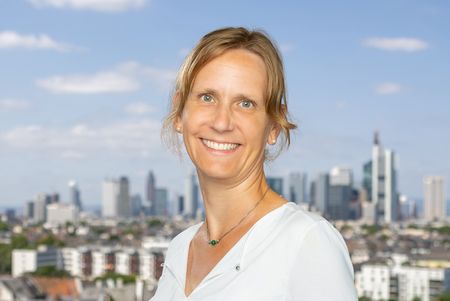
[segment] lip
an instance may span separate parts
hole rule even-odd
[[[201,138],[200,137],[200,142],[205,148],[208,152],[216,154],[229,154],[234,153],[239,149],[240,149],[241,144],[239,143],[235,143],[227,141],[220,141],[211,139]],[[238,146],[234,148],[227,150],[219,150],[211,148],[206,145],[203,140],[205,140],[221,144],[235,144]]]

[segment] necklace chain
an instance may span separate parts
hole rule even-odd
[[[266,191],[264,193],[261,198],[255,205],[252,209],[248,211],[246,215],[235,225],[223,234],[222,236],[215,240],[216,239],[210,239],[209,237],[207,220],[205,218],[206,232],[206,233],[208,237],[208,244],[214,247],[216,245],[229,233],[242,223],[249,214],[256,209],[256,208],[261,202],[265,197],[270,187],[267,187]]]

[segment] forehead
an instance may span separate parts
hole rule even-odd
[[[193,84],[193,90],[205,88],[212,88],[224,91],[246,93],[251,93],[258,97],[262,97],[266,93],[267,85],[267,73],[264,61],[257,55],[247,50],[241,49],[229,50],[211,60],[200,69],[195,78]]]

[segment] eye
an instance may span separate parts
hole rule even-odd
[[[255,106],[253,102],[253,101],[248,100],[245,100],[241,101],[239,105],[244,108],[249,109],[254,107]]]
[[[213,97],[211,95],[207,94],[202,94],[200,97],[202,101],[207,102],[208,102],[208,103],[213,101]]]

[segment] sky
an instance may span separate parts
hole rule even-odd
[[[363,164],[370,159],[374,131],[379,131],[382,146],[396,151],[399,192],[411,198],[421,198],[423,194],[422,179],[429,174],[445,176],[448,193],[450,177],[450,4],[447,0],[313,1],[254,1],[70,0],[0,0],[0,207],[19,207],[40,192],[59,192],[63,202],[68,200],[68,181],[77,180],[85,205],[101,204],[101,182],[106,178],[129,177],[132,193],[144,193],[145,178],[149,170],[155,172],[157,187],[168,187],[172,196],[183,192],[184,179],[193,169],[188,157],[177,158],[160,141],[161,122],[167,112],[175,76],[184,57],[202,36],[212,30],[226,26],[242,26],[266,31],[278,44],[284,59],[288,90],[288,107],[293,120],[299,125],[290,148],[274,161],[266,164],[266,175],[286,177],[290,172],[307,172],[309,179],[336,166],[353,168],[355,185],[360,185]]]

